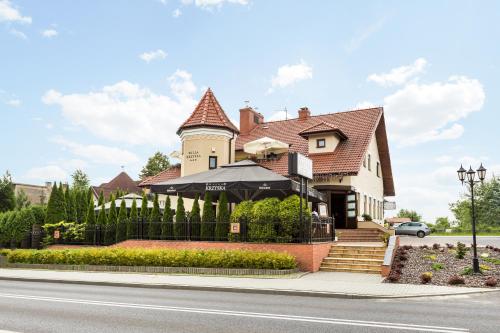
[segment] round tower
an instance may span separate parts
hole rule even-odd
[[[209,87],[195,109],[188,119],[180,126],[177,132],[181,139],[182,144],[181,169],[181,176],[185,176],[216,168],[222,165],[233,163],[235,158],[235,142],[239,131],[236,126],[232,124],[215,97],[211,89]]]

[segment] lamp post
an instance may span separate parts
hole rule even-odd
[[[475,181],[476,172],[470,167],[468,171],[465,170],[461,164],[460,170],[457,170],[459,180],[462,182],[462,186],[465,183],[470,186],[471,195],[472,213],[472,224],[473,246],[473,269],[474,273],[480,273],[479,262],[477,255],[476,230],[476,216],[475,211],[474,190],[474,186],[479,183],[483,183],[486,175],[486,170],[481,163],[480,167],[477,170],[479,181]]]

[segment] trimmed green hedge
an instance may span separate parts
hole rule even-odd
[[[292,269],[297,267],[296,258],[286,253],[270,252],[258,252],[243,250],[194,250],[160,249],[131,249],[111,248],[105,249],[89,248],[87,249],[45,250],[15,250],[8,253],[7,258],[9,263],[42,264],[96,265],[137,266],[187,267],[220,268],[276,269]]]

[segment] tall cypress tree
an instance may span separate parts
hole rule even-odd
[[[107,218],[104,204],[101,204],[101,206],[98,215],[96,224],[101,226],[104,227],[107,225]]]
[[[185,234],[186,220],[186,214],[183,199],[181,195],[179,195],[178,198],[177,202],[177,206],[175,218],[174,231],[175,239],[179,239],[180,240],[185,239],[186,233]]]
[[[148,224],[149,213],[147,196],[143,195],[141,206],[140,216],[141,220],[140,223],[142,224],[142,228],[143,232],[142,234],[144,239],[148,238],[149,233],[148,230],[149,222]]]
[[[203,210],[201,228],[201,240],[214,240],[215,219],[215,215],[213,211],[212,204],[212,197],[210,192],[205,192]]]
[[[128,221],[126,204],[124,199],[122,199],[121,202],[119,211],[118,216],[118,222],[116,230],[116,243],[126,240],[127,236],[127,227]]]
[[[137,227],[138,217],[137,203],[135,199],[134,199],[132,203],[132,204],[130,212],[130,216],[128,220],[127,227],[127,239],[131,239],[136,235],[136,231],[133,227]]]
[[[100,206],[105,203],[103,191],[101,190],[99,194],[98,201],[98,205]]]
[[[218,210],[217,214],[215,232],[216,240],[223,241],[227,240],[228,235],[229,231],[229,220],[230,216],[229,214],[227,197],[225,192],[221,192],[219,197],[218,206]]]
[[[115,242],[116,238],[117,215],[116,204],[113,195],[111,195],[110,208],[108,213],[106,229],[105,236],[105,243],[107,244],[111,244]]]
[[[64,220],[67,220],[67,204],[65,194],[65,188],[62,183],[61,181],[59,184],[59,197],[61,201],[61,205],[64,212]]]
[[[62,187],[59,189],[56,183],[54,183],[49,200],[45,221],[46,224],[51,224],[58,223],[62,221],[66,220],[66,212],[65,208],[64,195],[62,191]]]
[[[158,196],[155,192],[153,203],[153,208],[149,217],[149,226],[148,231],[149,239],[159,239],[161,235],[161,220],[159,204],[158,200]]]
[[[171,201],[169,196],[167,196],[165,204],[163,217],[162,222],[162,239],[173,239],[173,217],[171,207]]]
[[[87,205],[87,209],[85,221],[86,226],[85,229],[85,237],[87,244],[95,244],[95,232],[96,218],[94,208],[94,204],[93,197],[91,197]]]
[[[65,193],[67,210],[67,221],[73,222],[77,222],[77,218],[76,197],[76,190],[74,189],[71,190],[68,188]]]
[[[199,194],[196,194],[192,209],[190,216],[191,234],[191,239],[194,240],[200,240],[201,222],[200,210],[199,201]]]

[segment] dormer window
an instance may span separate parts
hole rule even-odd
[[[325,148],[326,146],[326,142],[325,138],[321,138],[316,140],[316,147],[319,148]]]

